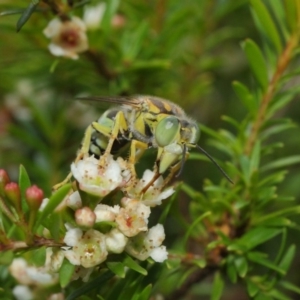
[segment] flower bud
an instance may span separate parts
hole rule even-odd
[[[75,213],[75,219],[76,223],[80,226],[87,227],[93,227],[93,224],[94,226],[96,220],[96,216],[94,212],[88,207],[82,207],[84,208],[77,209]]]
[[[31,210],[37,211],[41,205],[44,198],[44,194],[42,190],[35,185],[31,186],[32,187],[27,188],[25,195],[27,203]]]
[[[21,209],[21,194],[20,189],[17,183],[13,182],[10,182],[6,184],[4,188],[5,194],[6,196],[16,209],[18,211],[22,210]]]
[[[10,181],[9,177],[7,173],[4,169],[0,169],[0,195],[4,195],[5,194],[4,191],[5,185],[9,183]]]

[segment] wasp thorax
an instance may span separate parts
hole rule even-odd
[[[158,146],[163,147],[167,146],[171,144],[177,139],[179,138],[180,123],[179,122],[178,118],[177,118],[173,116],[169,116],[169,117],[164,118],[158,122],[155,132],[155,139]]]

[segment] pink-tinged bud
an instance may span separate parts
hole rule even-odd
[[[96,218],[96,214],[88,207],[82,207],[84,208],[77,209],[75,213],[75,219],[76,223],[80,226],[91,228],[95,224]]]
[[[42,190],[35,185],[31,186],[32,187],[27,188],[25,195],[27,203],[30,208],[31,209],[36,211],[37,210],[38,210],[41,205],[44,198],[44,194]]]
[[[17,210],[18,212],[21,208],[21,194],[20,189],[18,184],[14,182],[10,182],[5,185],[4,190],[6,196],[13,205]]]
[[[0,195],[4,195],[4,191],[5,185],[9,183],[10,181],[10,179],[7,173],[4,169],[0,169]]]

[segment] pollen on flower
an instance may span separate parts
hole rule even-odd
[[[45,29],[44,31],[43,31],[46,37],[51,39],[51,42],[49,46],[49,49],[52,54],[56,56],[63,56],[68,57],[74,59],[78,59],[78,53],[85,52],[88,48],[88,40],[86,34],[86,27],[84,22],[80,18],[76,17],[72,17],[71,19],[66,21],[62,21],[57,18],[52,20]]]
[[[92,156],[71,164],[71,170],[73,175],[79,184],[79,188],[84,191],[93,195],[104,197],[113,190],[121,186],[123,182],[122,171],[120,166],[118,162],[114,160],[112,156],[108,156],[107,165],[103,168],[99,168],[99,160]]]
[[[126,206],[120,209],[120,211],[116,218],[115,222],[117,223],[117,227],[122,233],[128,237],[136,236],[140,231],[147,231],[148,218],[150,214],[150,208],[137,200],[133,200],[128,198],[122,198],[122,204]]]

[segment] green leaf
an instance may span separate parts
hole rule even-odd
[[[236,283],[237,281],[237,271],[234,263],[235,261],[235,257],[233,255],[229,255],[226,261],[226,272],[228,276],[232,283]]]
[[[152,284],[148,284],[138,296],[137,300],[146,300],[150,299],[150,295],[152,290]]]
[[[10,265],[12,261],[15,257],[15,255],[13,251],[11,250],[7,250],[9,251],[1,251],[0,260],[0,265],[4,265],[6,266]]]
[[[26,191],[31,185],[30,179],[26,170],[23,165],[20,165],[19,170],[19,177],[18,181],[20,188],[21,192],[22,204],[22,210],[25,214],[28,210],[28,205],[25,196]]]
[[[39,0],[32,0],[30,4],[28,6],[23,12],[17,23],[16,29],[17,27],[17,31],[18,33],[21,29],[29,19],[30,18],[32,14],[35,10],[39,3]]]
[[[293,155],[295,156],[291,156],[279,159],[267,164],[260,169],[263,171],[269,171],[278,168],[285,168],[288,166],[294,165],[300,163],[300,155]]]
[[[246,276],[248,269],[248,264],[246,258],[242,256],[238,257],[237,256],[234,260],[234,263],[237,271],[240,277],[244,278]]]
[[[282,229],[273,228],[257,227],[249,231],[238,240],[238,244],[242,244],[244,246],[249,250],[250,250],[263,243],[273,238],[279,234],[282,233]]]
[[[248,259],[251,260],[251,261],[266,267],[277,272],[282,275],[285,275],[286,273],[283,269],[279,267],[275,264],[264,257],[263,257],[262,253],[256,252],[249,252],[247,255]]]
[[[60,286],[63,288],[65,288],[70,282],[74,273],[76,266],[70,263],[68,259],[64,258],[66,259],[64,259],[59,271],[59,278]]]
[[[299,294],[300,296],[300,288],[289,282],[285,281],[280,281],[280,285],[282,286],[286,289],[293,292]]]
[[[224,282],[221,276],[220,272],[217,272],[214,277],[214,279],[212,289],[211,300],[217,300],[221,299],[222,294],[224,287]]]
[[[191,262],[196,265],[200,268],[203,269],[205,266],[206,268],[207,262],[204,258],[200,258],[202,259],[195,259]]]
[[[234,90],[236,94],[240,100],[245,106],[252,114],[256,112],[258,107],[257,102],[254,97],[250,92],[247,87],[243,84],[237,81],[234,81],[232,84]]]
[[[265,31],[266,35],[270,40],[273,44],[277,50],[278,53],[281,53],[282,49],[282,46],[279,34],[273,21],[266,7],[262,1],[260,0],[251,0],[250,2],[261,24]]]
[[[51,220],[47,225],[52,237],[55,241],[59,242],[60,238],[60,233],[61,223],[61,214],[56,212],[53,212],[51,215]],[[42,222],[44,226],[45,225],[43,221],[45,220],[44,218]]]
[[[110,0],[109,2],[108,0],[106,7],[101,23],[101,29],[102,29],[108,33],[111,27],[112,19],[116,12],[119,6],[120,0]]]
[[[255,296],[258,292],[259,291],[259,287],[250,279],[246,279],[247,287],[248,294],[249,294],[251,298]]]
[[[148,274],[147,270],[143,268],[136,262],[130,257],[128,256],[127,255],[123,262],[125,265],[126,266],[131,269],[145,276]]]
[[[125,267],[123,263],[119,262],[107,262],[106,264],[107,266],[113,273],[122,278],[125,278],[126,273],[125,272]]]
[[[290,207],[279,210],[272,213],[270,213],[254,220],[253,221],[252,223],[257,225],[258,224],[264,222],[269,221],[275,218],[282,217],[286,215],[300,214],[300,206],[292,206],[294,207]]]
[[[196,225],[200,222],[205,218],[210,215],[212,214],[210,213],[212,212],[208,211],[198,217],[189,227],[184,237],[183,242],[184,246],[186,244],[188,239],[192,232],[192,231]]]
[[[296,252],[296,246],[294,245],[290,245],[290,246],[286,252],[286,253],[281,260],[279,264],[279,267],[285,271],[286,273],[290,267],[291,264],[295,256]]]
[[[284,300],[291,300],[293,299],[283,294],[279,291],[275,289],[272,289],[269,293],[270,297],[271,295],[273,299]]]
[[[298,20],[297,13],[297,3],[296,5],[297,0],[290,0],[288,1],[284,1],[286,18],[288,25],[291,31],[293,31],[297,28],[298,24],[297,18]]]
[[[250,65],[250,67],[256,79],[264,91],[267,89],[268,85],[268,78],[267,69],[266,65],[265,60],[261,51],[255,42],[249,39],[247,39],[242,45]]]
[[[29,260],[30,264],[32,264],[36,266],[40,267],[45,265],[46,257],[46,247],[40,247],[42,248],[37,248],[39,249],[32,250],[31,255]]]
[[[106,271],[106,272],[102,274],[96,278],[90,281],[86,284],[85,284],[75,291],[70,294],[66,299],[67,300],[73,300],[77,299],[82,295],[89,293],[91,290],[99,288],[99,286],[100,286],[111,279],[114,275],[111,271]]]
[[[71,184],[67,184],[63,186],[59,189],[60,190],[55,191],[50,198],[48,203],[39,215],[37,220],[35,224],[35,228],[33,229],[37,230],[37,229],[40,224],[48,215],[52,213],[55,209],[63,200],[70,190],[71,188]]]

